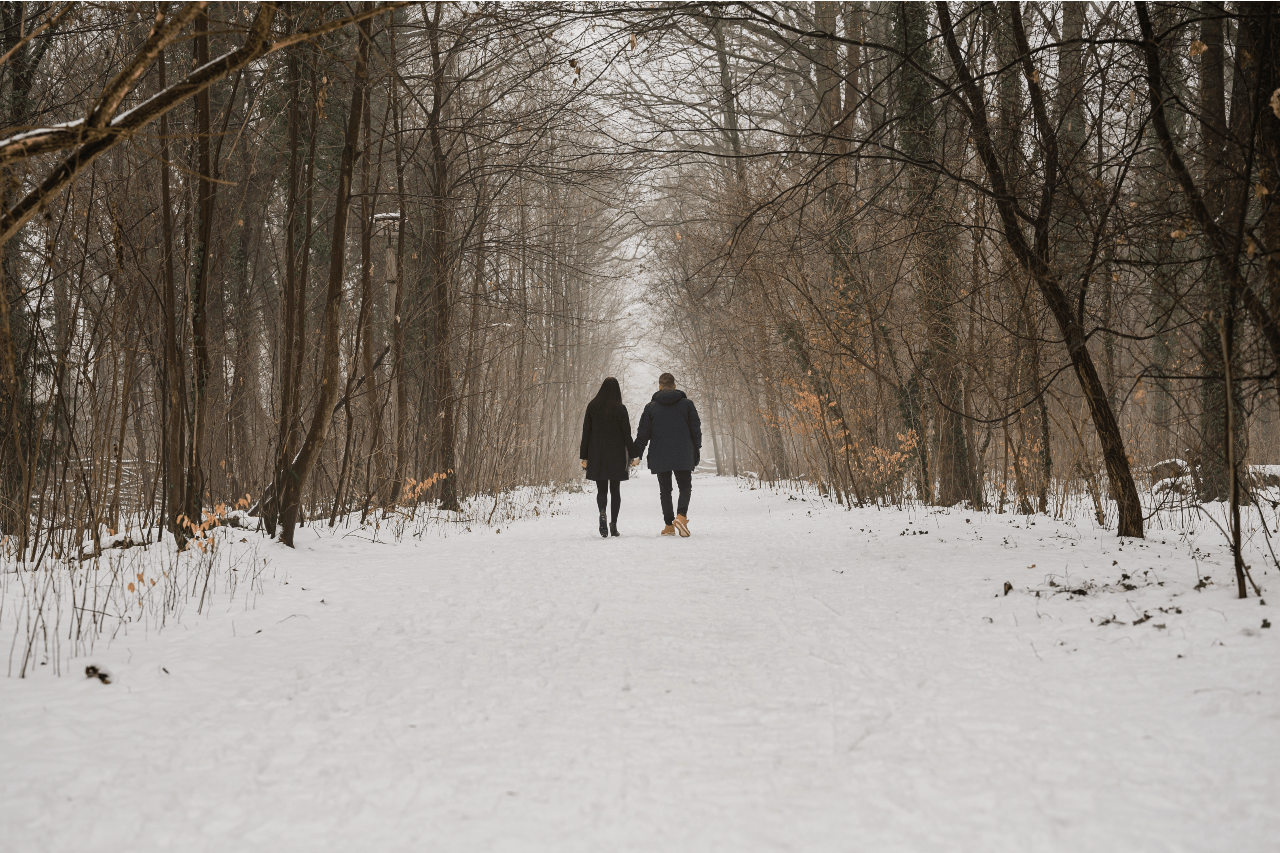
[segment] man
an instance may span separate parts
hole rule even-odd
[[[691,473],[700,460],[701,435],[700,420],[695,406],[682,391],[676,389],[674,375],[664,372],[658,379],[659,388],[643,411],[636,436],[634,465],[638,464],[639,458],[649,445],[648,469],[657,475],[665,524],[661,536],[690,536],[687,514],[691,489]],[[679,488],[678,508],[672,510],[672,474]]]

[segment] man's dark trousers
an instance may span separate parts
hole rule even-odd
[[[691,489],[691,471],[665,471],[656,473],[660,488],[662,509],[666,525],[672,525],[677,514],[686,516],[689,504]],[[677,512],[673,512],[672,503],[672,477],[673,473],[679,489]]]

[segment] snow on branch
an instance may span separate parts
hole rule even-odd
[[[182,29],[208,6],[205,2],[189,3],[175,13],[157,21],[146,41],[126,67],[105,87],[87,118],[20,133],[0,141],[0,167],[15,161],[68,148],[75,149],[35,188],[0,217],[0,246],[13,236],[41,207],[102,153],[216,82],[268,54],[406,5],[405,1],[372,7],[353,15],[273,41],[269,36],[276,11],[275,3],[261,3],[242,46],[204,64],[179,81],[116,116],[115,112],[168,44],[176,40]]]

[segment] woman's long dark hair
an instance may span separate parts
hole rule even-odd
[[[620,385],[617,379],[613,377],[607,377],[603,382],[597,394],[588,405],[588,411],[608,417],[619,415],[622,407],[622,399]]]

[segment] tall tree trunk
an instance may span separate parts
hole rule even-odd
[[[1203,271],[1204,318],[1200,325],[1200,353],[1202,360],[1199,478],[1201,501],[1227,500],[1230,495],[1230,476],[1227,447],[1227,400],[1220,326],[1223,317],[1230,309],[1227,303],[1227,284],[1210,262]],[[1204,200],[1210,216],[1220,220],[1224,214],[1226,189],[1231,178],[1228,150],[1225,81],[1226,56],[1224,33],[1225,9],[1221,3],[1205,2],[1200,4],[1201,25],[1200,38],[1206,49],[1200,54],[1199,125]]]
[[[1266,261],[1267,301],[1271,309],[1273,321],[1280,320],[1280,101],[1265,98],[1258,116],[1258,176],[1266,192],[1262,202],[1262,248]],[[1255,14],[1241,24],[1255,31],[1254,41],[1258,58],[1255,89],[1264,95],[1280,90],[1280,4],[1272,2],[1262,7],[1266,14]],[[1250,7],[1251,12],[1261,3]]]
[[[435,423],[431,427],[435,440],[433,474],[443,475],[435,488],[440,508],[450,511],[459,511],[455,466],[455,426],[456,402],[453,385],[451,357],[451,331],[452,309],[451,291],[452,266],[449,251],[449,166],[441,127],[444,115],[446,57],[442,57],[440,49],[440,29],[445,4],[436,2],[434,17],[426,16],[431,58],[431,76],[432,106],[427,115],[431,184],[433,197],[432,224],[428,247],[431,280],[429,297],[430,313],[430,385],[432,404],[429,410]]]
[[[175,268],[176,241],[173,222],[170,177],[169,121],[167,114],[160,117],[161,220],[163,245],[164,375],[165,394],[164,421],[166,427],[163,444],[166,490],[167,524],[180,548],[185,546],[187,528],[180,522],[186,511],[186,445],[187,406],[185,358],[178,336],[178,287]],[[163,50],[157,60],[160,90],[166,88],[166,62]]]
[[[1017,401],[1017,442],[1009,445],[1006,451],[1012,453],[1019,512],[1032,512],[1031,495],[1037,496],[1037,512],[1048,513],[1047,491],[1051,475],[1052,459],[1045,389],[1041,387],[1041,334],[1035,290],[1006,244],[999,247],[1001,264],[1009,284],[1007,298],[1016,304],[1012,376],[1008,377],[1013,399]],[[998,66],[1004,70],[996,84],[996,125],[994,131],[997,152],[1010,185],[1017,193],[1023,191],[1025,164],[1022,152],[1021,113],[1025,101],[1018,66],[1018,51],[1010,27],[1001,25],[999,8],[991,6],[987,12]],[[1028,468],[1034,454],[1039,457],[1039,475]]]
[[[959,339],[952,307],[959,301],[955,290],[954,239],[947,226],[948,218],[937,171],[923,166],[942,157],[937,125],[933,85],[925,73],[904,65],[898,87],[902,150],[915,165],[908,169],[907,203],[913,217],[921,223],[919,288],[928,344],[924,365],[937,399],[938,479],[937,503],[949,506],[968,500],[980,504],[964,423],[962,386],[959,362]],[[929,74],[935,65],[928,43],[928,7],[917,3],[899,4],[901,49]]]
[[[326,440],[339,390],[340,347],[339,330],[345,262],[346,231],[356,148],[363,115],[370,36],[370,26],[367,19],[358,24],[359,34],[350,108],[339,169],[334,211],[330,265],[321,332],[322,361],[319,392],[306,438],[293,461],[282,492],[280,519],[281,527],[280,541],[292,548],[303,489]],[[363,2],[362,9],[370,8],[370,2]]]
[[[389,75],[393,121],[398,221],[393,288],[391,333],[392,345],[392,359],[391,372],[394,382],[395,404],[394,427],[394,472],[383,496],[383,506],[392,506],[399,500],[405,481],[407,463],[408,391],[404,359],[405,339],[405,324],[403,320],[405,282],[406,204],[405,167],[403,152],[401,103],[395,75]],[[395,65],[395,27],[389,28],[389,41],[391,48],[391,63]]]
[[[285,273],[281,288],[281,301],[279,347],[277,370],[280,386],[275,458],[271,473],[271,485],[262,506],[262,517],[269,534],[274,535],[279,513],[279,493],[291,457],[292,409],[295,349],[297,341],[294,325],[299,286],[297,277],[299,189],[300,151],[300,72],[297,48],[290,48],[286,60],[286,83],[288,94],[287,135],[289,156],[285,222]]]
[[[211,155],[211,123],[209,89],[205,87],[195,97],[197,168],[197,225],[196,242],[192,252],[194,267],[191,277],[191,319],[193,363],[191,440],[186,461],[186,479],[183,512],[192,523],[199,524],[205,488],[205,477],[202,466],[209,407],[209,385],[211,370],[208,336],[208,310],[211,279],[210,269],[217,184],[213,178],[213,165]],[[208,16],[203,12],[196,18],[196,32],[193,45],[193,59],[198,67],[209,62]]]
[[[345,439],[330,519],[331,528],[349,502],[345,495],[353,490],[357,472],[352,461],[353,448],[359,457],[351,398],[367,380],[371,387],[364,393],[371,402],[370,425],[376,418],[376,384],[373,380],[372,329],[372,227],[373,194],[371,127],[371,103],[367,97],[364,104],[363,142],[361,149],[362,178],[360,215],[360,305],[356,325],[356,333],[348,366],[346,386],[339,405],[343,409],[345,424]]]
[[[0,244],[0,399],[5,416],[0,428],[0,532],[17,536],[19,554],[23,553],[29,540],[30,506],[34,472],[30,469],[39,457],[39,440],[28,435],[30,415],[20,359],[31,337],[31,320],[24,305],[20,258],[17,239]],[[6,128],[21,129],[28,125],[33,113],[32,91],[40,65],[52,41],[53,30],[47,30],[30,41],[22,43],[30,23],[28,3],[5,2],[0,4],[0,48],[7,57],[5,68],[8,86],[0,104],[0,120]],[[22,187],[13,166],[0,167],[0,210],[9,210],[10,194]]]
[[[1085,162],[1086,147],[1086,121],[1084,107],[1084,84],[1083,43],[1086,6],[1080,3],[1069,3],[1063,5],[1061,39],[1058,51],[1059,79],[1056,100],[1061,189],[1055,197],[1060,200],[1052,232],[1055,267],[1068,299],[1077,306],[1077,320],[1082,316],[1084,301],[1094,279],[1094,269],[1090,268],[1091,234],[1086,208],[1090,203],[1092,181]],[[1050,477],[1049,467],[1045,465],[1042,472],[1040,505],[1047,510],[1047,489]],[[1042,430],[1048,427],[1047,415],[1042,412],[1039,418]],[[1108,406],[1114,412],[1114,395],[1107,391]],[[1050,450],[1046,436],[1042,441],[1042,454]],[[1037,356],[1034,368],[1039,373],[1038,349],[1040,341],[1036,341]],[[1114,482],[1107,484],[1114,498]],[[1082,466],[1095,464],[1090,460],[1080,462]],[[1104,349],[1104,367],[1108,365]]]
[[[374,356],[375,346],[373,267],[374,216],[381,181],[384,145],[387,125],[387,113],[383,115],[381,138],[379,142],[377,171],[371,178],[370,169],[372,155],[370,99],[366,99],[364,139],[365,156],[364,193],[362,200],[362,268],[361,279],[362,325],[360,336],[363,341],[362,358],[362,373],[368,386],[365,392],[365,416],[369,433],[369,447],[366,459],[365,498],[361,521],[365,518],[382,467],[383,447],[382,414],[384,409],[380,405]]]
[[[277,439],[271,484],[263,505],[262,516],[268,532],[273,536],[281,514],[286,482],[295,477],[292,466],[301,438],[301,383],[305,344],[307,305],[306,297],[310,260],[318,114],[316,100],[315,71],[313,66],[307,100],[306,127],[303,123],[299,48],[290,49],[288,61],[289,111],[288,119],[289,185],[285,221],[285,273],[282,289],[280,348],[278,363],[280,387]],[[305,133],[310,139],[305,159],[300,152],[300,137]]]

